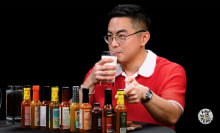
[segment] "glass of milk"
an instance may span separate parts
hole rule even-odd
[[[108,58],[114,59],[113,60],[113,62],[103,64],[106,65],[110,65],[117,66],[117,57],[116,53],[109,51],[103,51],[101,57],[101,59]],[[115,82],[115,77],[114,75],[114,79],[110,81],[100,81],[100,85],[103,86],[114,86]],[[117,70],[112,70],[115,71]]]

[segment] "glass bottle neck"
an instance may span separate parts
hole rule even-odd
[[[117,100],[117,104],[120,105],[124,105],[124,95],[118,95]]]
[[[89,103],[88,93],[87,95],[83,95],[83,103]]]
[[[39,100],[39,91],[33,91],[33,100]]]
[[[83,103],[89,103],[89,97],[88,92],[89,94],[89,88],[83,88],[82,92],[83,90]]]
[[[51,97],[51,101],[59,101],[58,98],[59,100],[58,96],[58,92],[56,91],[52,91]]]
[[[79,103],[79,95],[75,95],[72,100],[73,103]]]
[[[112,98],[111,93],[106,93],[105,96],[105,105],[110,104],[112,104]]]
[[[69,92],[65,91],[67,92],[62,92],[62,101],[64,102],[68,101],[69,97]]]
[[[26,100],[30,100],[30,90],[24,90],[24,92],[23,99]]]
[[[43,86],[43,87],[42,91],[43,89],[42,101],[50,101],[51,99],[51,93],[50,86]]]
[[[79,103],[79,86],[73,86],[72,89],[72,102],[75,103]]]

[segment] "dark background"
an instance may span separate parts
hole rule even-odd
[[[84,77],[87,72],[100,58],[100,54],[103,49],[107,49],[107,45],[104,43],[103,36],[105,35],[107,26],[106,21],[106,15],[115,4],[85,7],[79,5],[75,5],[76,8],[55,8],[46,9],[42,8],[22,9],[1,9],[0,44],[0,87],[4,93],[8,84],[21,85],[33,84],[46,85],[55,85],[64,86],[80,85],[83,81]],[[144,7],[150,16],[152,21],[151,35],[151,39],[146,48],[150,49],[158,55],[180,64],[185,68],[187,76],[187,81],[186,104],[184,113],[176,127],[177,133],[191,131],[205,131],[212,132],[217,129],[218,113],[217,108],[217,104],[219,84],[219,65],[218,61],[219,47],[219,33],[220,29],[219,24],[219,9],[211,8],[150,8],[146,5],[142,3],[138,3]],[[213,112],[214,118],[211,124],[205,125],[201,124],[198,120],[198,112],[204,108],[208,108]],[[3,106],[0,112],[0,118],[5,120],[5,97],[3,94]]]

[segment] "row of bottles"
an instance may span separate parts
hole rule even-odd
[[[69,87],[62,87],[62,102],[60,103],[58,94],[59,90],[59,86],[54,86],[50,88],[50,86],[43,86],[43,98],[42,103],[39,99],[39,95],[40,85],[32,85],[33,94],[33,98],[31,102],[30,94],[31,86],[24,86],[23,91],[23,100],[21,104],[21,128],[44,128],[52,130],[68,131],[75,132],[84,132],[105,133],[126,133],[127,112],[126,107],[124,104],[124,89],[118,89],[117,93],[118,97],[117,101],[117,105],[113,108],[112,101],[112,89],[105,89],[105,104],[101,110],[100,103],[96,103],[92,106],[89,102],[89,88],[82,88],[83,95],[83,99],[81,104],[79,101],[79,86],[72,86],[72,102],[73,103],[69,104]],[[49,96],[51,91],[51,99],[48,99],[48,94]]]
[[[38,85],[34,85],[32,86],[33,94],[33,98],[31,102],[31,97],[30,93],[31,89],[31,86],[24,86],[23,91],[23,100],[21,104],[21,127],[24,128],[30,127],[31,128],[39,128],[39,127],[44,128],[48,128],[50,127],[52,129],[60,128],[60,110],[61,106],[60,106],[58,94],[59,88],[56,86],[49,88],[51,87],[49,86],[44,86],[43,97],[42,103],[39,99],[39,94],[40,86]],[[48,94],[50,94],[50,90],[51,88],[51,99],[48,99]]]

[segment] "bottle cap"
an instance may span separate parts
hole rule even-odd
[[[51,87],[49,86],[42,86],[42,89],[41,89],[43,92],[43,96],[42,94],[43,98],[42,96],[44,102],[45,99],[46,101],[50,101],[51,99]]]
[[[82,88],[83,93],[89,93],[89,88]]]
[[[28,91],[32,88],[31,87],[30,85],[24,85],[24,91]]]
[[[124,89],[117,89],[117,95],[124,95]]]
[[[33,85],[32,88],[33,91],[39,91],[40,90],[40,86],[38,85]]]
[[[112,89],[110,88],[106,88],[105,91],[105,93],[111,93],[112,91]]]
[[[52,92],[55,91],[59,91],[59,87],[57,86],[52,86]]]
[[[62,89],[62,101],[68,101],[69,97],[69,87],[67,86],[63,86]]]
[[[79,102],[79,86],[72,86],[72,102],[77,103]]]
[[[24,93],[23,98],[25,100],[31,99],[30,98],[30,92],[31,86],[29,85],[24,85],[24,90],[23,95]]]

